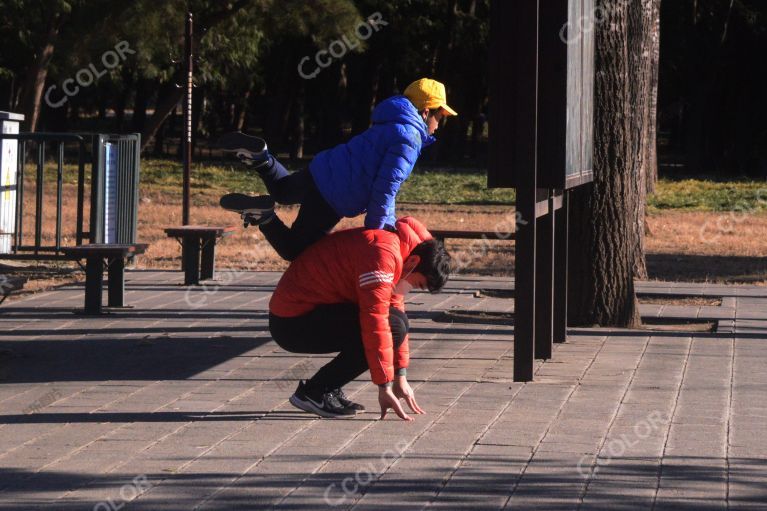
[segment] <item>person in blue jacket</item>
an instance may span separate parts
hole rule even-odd
[[[321,152],[311,162],[308,168],[291,174],[269,153],[263,140],[238,133],[223,136],[219,143],[225,150],[235,152],[242,161],[256,170],[265,183],[270,196],[253,197],[231,194],[222,198],[221,207],[243,213],[247,225],[257,225],[281,257],[291,262],[306,248],[330,232],[343,217],[353,217],[366,212],[365,227],[372,229],[395,229],[395,199],[402,183],[409,177],[423,148],[434,142],[433,135],[443,117],[458,114],[447,105],[444,84],[425,77],[410,84],[402,95],[393,96],[377,105],[372,114],[372,126],[346,143]],[[274,212],[274,202],[285,205],[300,204],[298,217],[289,229]]]

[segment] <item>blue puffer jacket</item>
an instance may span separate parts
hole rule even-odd
[[[341,217],[353,217],[367,211],[365,223],[366,228],[378,229],[395,224],[395,198],[401,185],[410,175],[422,148],[433,143],[435,139],[428,134],[427,126],[413,104],[404,96],[394,96],[382,102],[374,109],[371,127],[348,142],[319,153],[310,163],[310,171],[321,194]]]

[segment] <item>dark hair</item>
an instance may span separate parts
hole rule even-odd
[[[427,285],[430,292],[435,293],[442,289],[447,282],[451,271],[451,257],[445,248],[444,244],[437,240],[431,239],[421,243],[412,250],[410,254],[419,256],[420,260],[417,266],[413,271],[424,275],[427,280]]]

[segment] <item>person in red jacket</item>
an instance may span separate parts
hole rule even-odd
[[[407,368],[409,364],[408,321],[404,305],[404,295],[414,287],[436,293],[446,284],[450,271],[450,257],[441,242],[434,240],[424,226],[411,216],[396,221],[396,232],[361,228],[337,231],[316,242],[295,259],[280,280],[270,302],[269,328],[278,346],[292,353],[314,354],[340,352],[306,382],[300,381],[289,402],[298,408],[325,417],[352,415],[365,407],[349,400],[343,392],[342,387],[369,369],[373,383],[378,384],[381,420],[391,408],[404,420],[413,420],[404,411],[398,399],[403,398],[414,413],[423,413],[407,380]]]

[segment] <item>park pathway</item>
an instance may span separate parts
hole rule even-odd
[[[700,510],[767,509],[767,287],[638,283],[643,295],[676,295],[721,298],[721,304],[665,305],[656,301],[642,307],[643,316],[658,321],[713,321],[715,333],[680,327],[672,331],[600,329],[572,329],[567,343],[555,347],[553,360],[537,363],[535,383],[513,383],[513,328],[508,325],[510,279],[457,276],[442,294],[415,293],[408,298],[412,321],[410,378],[425,414],[410,423],[377,419],[376,389],[364,376],[346,389],[369,410],[349,420],[318,419],[292,408],[287,401],[298,379],[310,376],[328,357],[304,357],[284,352],[270,339],[267,327],[268,298],[280,274],[267,272],[221,273],[218,284],[186,290],[178,272],[138,271],[128,273],[127,300],[134,308],[95,319],[71,313],[82,304],[82,287],[75,284],[0,306],[0,510],[230,510],[234,509],[475,510]]]

